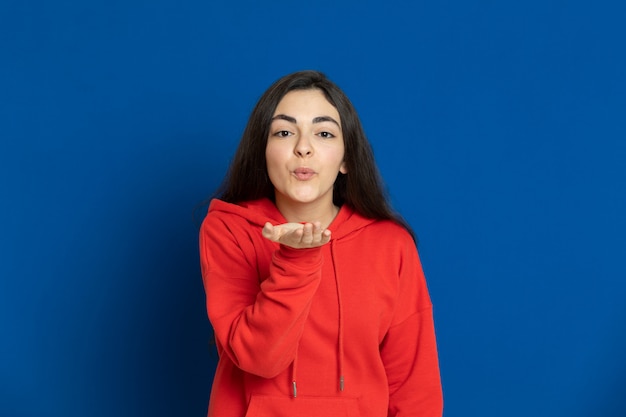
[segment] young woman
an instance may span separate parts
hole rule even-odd
[[[209,404],[209,417],[314,417],[419,417],[442,416],[442,398],[431,303],[412,233],[407,224],[392,211],[385,196],[371,150],[353,106],[341,90],[318,71],[302,71],[281,78],[263,94],[252,113],[218,199],[212,201],[200,232],[200,257],[209,319],[214,329],[219,357]]]

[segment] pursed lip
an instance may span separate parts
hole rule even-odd
[[[297,179],[302,180],[307,180],[314,176],[317,173],[312,169],[304,167],[299,167],[292,171],[292,173]]]

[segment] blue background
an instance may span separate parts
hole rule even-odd
[[[360,114],[396,208],[411,222],[419,236],[421,254],[435,308],[447,416],[626,416],[626,221],[626,10],[620,1],[409,1],[232,2],[108,0],[43,2],[6,0],[0,4],[0,193],[1,197],[0,330],[0,416],[204,416],[215,362],[199,270],[194,207],[213,192],[223,175],[256,99],[278,77],[299,69],[322,69],[348,93]]]

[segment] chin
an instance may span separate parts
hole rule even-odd
[[[307,203],[315,201],[319,199],[320,195],[316,193],[304,190],[300,191],[302,192],[294,192],[287,194],[287,197],[292,200],[303,203]]]
[[[292,194],[286,196],[288,200],[298,204],[302,204],[313,203],[319,200],[320,196],[319,195],[303,194]]]
[[[295,197],[290,199],[293,201],[302,204],[312,203],[318,200],[317,199],[316,197]]]

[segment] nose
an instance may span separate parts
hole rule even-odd
[[[302,157],[307,157],[313,154],[313,149],[311,141],[306,135],[301,135],[295,145],[294,152],[297,156]]]

